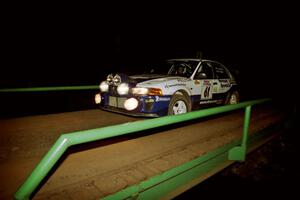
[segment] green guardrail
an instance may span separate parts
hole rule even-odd
[[[232,164],[234,161],[228,159],[228,152],[232,149],[241,144],[241,139],[237,139],[232,142],[225,145],[196,158],[183,164],[170,169],[148,179],[127,187],[117,192],[104,197],[103,200],[125,200],[133,199],[137,200],[160,199],[172,199],[177,196],[210,177]],[[272,139],[277,136],[281,132],[277,132],[283,127],[283,123],[276,123],[256,132],[250,136],[247,145],[247,153],[251,152]]]
[[[4,88],[0,89],[0,92],[35,92],[55,91],[75,90],[84,90],[97,89],[100,87],[97,85],[86,85],[84,86],[66,86],[48,87],[40,87],[22,88]]]
[[[70,146],[90,142],[127,134],[145,130],[182,122],[227,112],[240,109],[245,108],[244,128],[243,129],[242,142],[230,150],[228,159],[233,160],[244,160],[246,155],[248,132],[250,120],[251,106],[254,105],[263,103],[271,99],[259,99],[261,100],[256,100],[244,102],[238,104],[215,107],[207,109],[191,112],[185,114],[169,116],[132,122],[88,130],[78,131],[66,134],[62,134],[28,177],[15,194],[15,199],[29,199],[32,194],[63,154]]]

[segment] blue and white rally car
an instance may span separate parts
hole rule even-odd
[[[204,106],[222,104],[235,104],[239,102],[239,95],[236,81],[228,69],[220,63],[215,61],[199,59],[171,59],[159,67],[159,71],[166,71],[158,73],[152,68],[148,74],[128,76],[124,74],[109,74],[106,80],[100,83],[100,93],[95,95],[95,101],[102,109],[115,112],[136,116],[141,116],[156,117],[168,115],[176,115],[199,109]]]

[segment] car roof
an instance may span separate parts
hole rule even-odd
[[[199,61],[197,62],[202,61],[208,61],[217,62],[215,61],[205,59],[201,59],[189,58],[180,58],[178,59],[168,59],[168,61]]]

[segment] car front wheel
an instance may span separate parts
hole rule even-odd
[[[169,105],[168,111],[168,115],[174,115],[186,113],[190,111],[191,111],[191,107],[189,101],[189,100],[186,96],[177,94],[175,94],[172,98]]]

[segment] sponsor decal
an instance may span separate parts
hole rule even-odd
[[[178,83],[176,84],[166,85],[165,88],[168,88],[178,86],[185,86],[187,85],[182,83]]]
[[[213,93],[219,92],[218,91],[218,86],[214,85],[213,88]]]
[[[176,80],[179,82],[185,82],[189,79],[183,78]]]
[[[219,81],[222,83],[229,83],[229,80],[227,79],[220,79]]]
[[[153,103],[154,101],[154,99],[145,99],[145,102],[148,103]]]
[[[227,79],[221,79],[219,80],[221,84],[220,85],[222,88],[227,87],[231,87],[231,84],[229,80]]]
[[[203,85],[207,85],[207,86],[211,85],[211,82],[207,80],[204,80],[203,83]]]
[[[200,101],[200,104],[204,104],[213,103],[217,102],[217,100],[207,100],[205,101]]]
[[[221,83],[221,86],[222,88],[227,87],[231,87],[231,84],[230,83],[226,83],[226,84]]]
[[[156,96],[156,101],[170,101],[170,97],[162,97]]]

